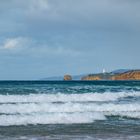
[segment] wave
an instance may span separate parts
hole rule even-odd
[[[113,101],[117,101],[121,98],[134,97],[140,97],[140,92],[136,92],[124,93],[126,92],[112,93],[107,92],[105,93],[96,93],[74,94],[65,94],[61,93],[55,94],[41,94],[19,95],[0,95],[0,126],[18,125],[37,124],[61,124],[84,123],[92,123],[97,120],[105,120],[110,116],[114,115],[117,116],[125,117],[134,118],[140,119],[140,103],[138,102],[115,102]]]
[[[26,125],[33,124],[31,125],[44,124],[72,124],[93,123],[96,121],[106,120],[108,116],[118,116],[125,117],[129,118],[140,119],[140,112],[76,112],[74,113],[58,113],[40,114],[42,113],[35,114],[31,114],[21,115],[17,114],[13,115],[0,115],[0,126],[4,126],[19,125]]]
[[[101,101],[115,101],[121,98],[130,97],[140,97],[140,92],[128,92],[130,93],[122,92],[116,93],[110,92],[107,92],[103,93],[92,93],[74,94],[66,94],[62,93],[52,94],[38,94],[20,95],[0,95],[0,103],[18,103],[25,102],[23,103],[34,102],[39,103],[39,102],[43,103],[41,102],[78,102]]]
[[[136,103],[130,104],[121,104],[105,103],[101,104],[91,103],[81,103],[83,104],[75,103],[68,103],[62,104],[44,103],[37,104],[33,103],[28,103],[30,104],[4,104],[0,106],[0,113],[3,114],[22,114],[39,113],[67,113],[84,112],[140,112],[140,104]]]
[[[55,114],[45,114],[39,115],[41,114],[31,115],[1,115],[0,118],[0,125],[3,126],[16,125],[20,125],[35,124],[33,125],[40,124],[66,124],[87,123],[91,123],[95,121],[96,120],[104,120],[106,119],[104,115],[100,113],[86,113],[88,114],[82,113],[74,113],[70,114],[64,113],[57,113]]]

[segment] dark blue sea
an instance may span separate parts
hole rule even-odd
[[[140,140],[140,81],[66,81],[0,81],[0,140]]]

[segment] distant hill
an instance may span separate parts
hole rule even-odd
[[[117,74],[119,74],[133,70],[131,69],[117,69],[119,70],[115,70],[110,73]]]
[[[82,75],[78,75],[72,76],[73,80],[81,80],[82,77],[88,75],[86,74],[80,74]]]

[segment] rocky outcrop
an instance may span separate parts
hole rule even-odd
[[[129,71],[121,74],[115,75],[111,77],[111,80],[140,80],[140,70],[136,70],[132,71]]]
[[[68,81],[72,80],[72,76],[70,75],[64,75],[64,78],[62,78],[66,81]]]
[[[80,80],[100,80],[102,79],[98,76],[93,76],[89,75],[84,77]]]

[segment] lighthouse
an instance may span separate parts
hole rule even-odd
[[[103,74],[106,73],[105,69],[103,69]]]

